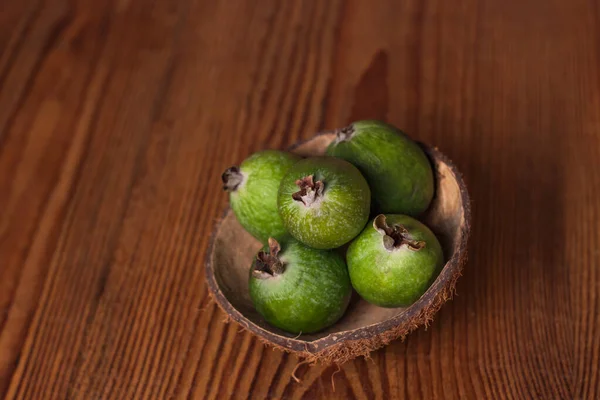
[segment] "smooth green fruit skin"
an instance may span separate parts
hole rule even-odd
[[[338,247],[350,241],[360,233],[368,219],[370,207],[370,190],[366,181],[356,167],[346,161],[332,157],[311,157],[297,163],[290,169],[281,182],[278,198],[278,204],[279,212],[287,229],[292,236],[306,245],[319,249],[330,249]],[[309,175],[314,175],[314,181],[322,180],[325,186],[322,200],[308,207],[292,198],[292,194],[300,190],[295,181]]]
[[[338,143],[334,140],[327,148],[327,155],[338,157],[350,162],[358,168],[367,180],[372,192],[374,210],[378,213],[396,213],[417,216],[427,209],[434,195],[434,177],[431,165],[427,157],[419,146],[402,132],[394,127],[379,121],[366,120],[353,123],[355,133],[349,140]]]
[[[354,288],[362,298],[370,303],[383,307],[406,307],[413,303],[424,294],[441,270],[444,264],[442,249],[438,240],[428,227],[415,219],[404,215],[392,215],[386,214],[388,224],[398,223],[403,225],[410,233],[414,240],[425,241],[426,245],[423,249],[417,251],[411,250],[406,246],[390,251],[386,250],[382,241],[382,235],[373,227],[372,220],[360,235],[353,241],[349,247],[346,258],[351,281]]]
[[[252,235],[265,244],[269,237],[280,239],[286,236],[287,232],[277,210],[277,195],[280,183],[287,170],[301,158],[295,154],[273,150],[266,150],[255,153],[241,163],[240,170],[244,176],[244,182],[234,191],[230,193],[230,204],[240,224]]]
[[[282,244],[282,250],[279,254],[279,258],[284,264],[285,271],[281,275],[266,279],[255,278],[252,274],[253,266],[251,270],[249,283],[250,295],[257,311],[271,324],[279,328],[292,333],[311,333],[319,331],[331,325],[341,318],[347,308],[352,290],[346,266],[341,256],[332,251],[315,250],[291,239]],[[268,251],[267,245],[262,251]]]

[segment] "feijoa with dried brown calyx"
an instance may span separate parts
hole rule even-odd
[[[222,175],[223,187],[229,194],[230,205],[241,225],[251,234],[265,244],[269,237],[280,238],[284,237],[287,233],[277,209],[277,195],[280,183],[282,178],[291,166],[300,160],[299,156],[287,152],[272,150],[265,150],[253,154],[241,163],[241,165],[228,168]]]
[[[282,180],[278,195],[278,208],[284,224],[292,236],[303,243],[314,248],[327,249],[338,247],[348,242],[360,233],[368,219],[370,207],[370,190],[366,181],[357,168],[342,159],[331,157],[311,157],[300,161],[290,168]]]
[[[341,256],[333,251],[318,250],[309,247],[291,238],[279,244],[276,240],[271,238],[268,245],[259,251],[250,268],[249,287],[251,298],[256,309],[270,324],[291,333],[311,333],[319,331],[331,325],[341,318],[348,305],[351,293],[351,286],[346,266]]]
[[[341,158],[355,165],[365,177],[371,189],[374,210],[378,213],[390,213],[417,216],[427,209],[434,195],[434,177],[432,167],[427,157],[420,146],[398,129],[381,121],[369,120],[355,122],[344,128],[337,131],[336,137],[328,147],[326,151],[328,155]]]
[[[442,248],[436,237],[426,225],[411,217],[403,215],[379,214],[349,246],[346,257],[352,285],[362,298],[371,303],[383,307],[401,307],[410,305],[424,294],[443,267],[444,262]]]

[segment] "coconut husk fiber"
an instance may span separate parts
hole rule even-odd
[[[269,325],[254,309],[248,290],[249,269],[253,258],[262,245],[242,228],[231,210],[226,210],[223,217],[217,224],[212,235],[206,261],[206,276],[212,298],[226,314],[228,318],[236,322],[266,343],[304,358],[309,362],[335,363],[339,364],[358,356],[364,356],[398,338],[402,338],[420,326],[428,324],[444,302],[452,297],[456,282],[467,259],[467,245],[470,229],[470,204],[467,190],[460,174],[450,160],[436,149],[423,146],[434,166],[436,179],[436,193],[430,208],[421,219],[434,231],[443,247],[446,263],[436,280],[422,297],[407,308],[383,308],[367,303],[355,294],[344,316],[334,325],[318,333],[295,336]],[[291,151],[303,156],[322,155],[335,134],[325,133],[292,147]]]

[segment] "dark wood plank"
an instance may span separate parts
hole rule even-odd
[[[105,2],[48,0],[8,1],[0,9],[0,350],[0,395],[9,398],[290,398],[386,399],[391,398],[597,398],[600,394],[600,235],[597,228],[600,217],[600,6],[594,1],[385,1],[241,2],[116,0]],[[458,297],[443,307],[431,325],[370,355],[338,367],[300,365],[296,371],[300,384],[290,378],[299,361],[295,356],[272,350],[234,324],[209,300],[202,267],[210,232],[227,201],[220,191],[220,171],[261,148],[282,148],[319,130],[338,127],[359,118],[384,118],[449,155],[463,171],[473,199],[474,217],[470,261],[458,286]]]

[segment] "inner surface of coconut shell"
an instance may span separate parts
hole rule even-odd
[[[432,316],[452,294],[456,280],[466,259],[466,249],[469,230],[470,209],[468,195],[459,173],[451,163],[438,150],[425,148],[435,168],[436,174],[436,193],[430,208],[420,219],[428,225],[436,235],[443,247],[446,263],[438,278],[419,300],[407,308],[382,308],[368,303],[355,294],[345,314],[336,324],[318,333],[297,336],[280,330],[268,324],[255,310],[249,295],[248,286],[249,270],[253,259],[262,245],[242,228],[231,210],[227,210],[223,218],[214,231],[207,257],[206,274],[211,293],[218,304],[230,317],[266,342],[311,359],[339,363],[359,355],[366,355],[371,351],[405,335],[420,325],[428,323]],[[308,141],[295,146],[292,151],[302,156],[322,155],[335,134],[320,134]]]

